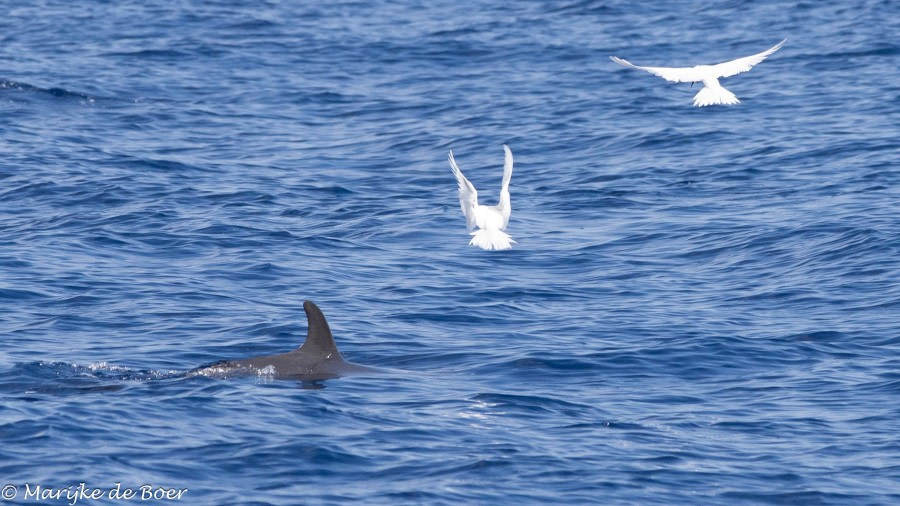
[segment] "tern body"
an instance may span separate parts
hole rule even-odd
[[[623,66],[645,71],[663,78],[671,82],[702,82],[703,86],[694,97],[694,106],[702,107],[710,105],[723,104],[727,105],[740,103],[736,96],[719,83],[719,79],[732,76],[736,74],[748,71],[754,66],[779,49],[787,39],[760,53],[730,61],[712,65],[699,65],[692,67],[658,67],[638,66],[618,57],[610,56],[611,60]]]
[[[505,232],[511,212],[510,195],[508,190],[513,168],[513,156],[508,146],[502,145],[505,153],[504,162],[504,169],[499,204],[495,206],[485,206],[478,203],[477,191],[470,181],[464,176],[457,164],[451,150],[448,157],[451,168],[458,182],[460,206],[466,219],[468,229],[472,238],[469,244],[480,247],[486,250],[497,250],[510,249],[514,240]]]

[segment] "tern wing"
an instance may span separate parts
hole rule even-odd
[[[502,181],[501,191],[508,191],[508,189],[513,169],[513,157],[511,151],[508,146],[504,144],[503,147],[505,153],[504,158],[504,169]]]
[[[513,170],[513,156],[508,146],[504,144],[503,147],[505,153],[504,158],[504,169],[499,203],[497,207],[503,218],[503,225],[501,230],[505,229],[508,223],[511,212],[510,198],[509,193],[509,185]]]
[[[780,49],[786,40],[786,38],[771,48],[757,54],[718,64],[712,66],[714,72],[717,77],[728,77],[740,73],[748,71],[755,65],[763,61],[768,56]]]
[[[478,206],[477,197],[477,191],[468,179],[463,174],[459,168],[453,156],[451,150],[448,157],[451,169],[457,180],[459,188],[459,195],[460,205],[463,213],[466,218],[467,226],[470,231],[474,229],[476,220],[475,211]]]
[[[673,68],[667,67],[655,67],[637,66],[623,59],[614,56],[610,56],[611,60],[621,65],[639,70],[643,70],[672,82],[697,82],[703,80],[703,72],[694,67]]]

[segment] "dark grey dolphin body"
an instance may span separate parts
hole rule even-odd
[[[233,360],[224,360],[189,371],[188,376],[201,375],[219,377],[240,374],[258,374],[283,379],[316,380],[329,379],[355,373],[378,372],[376,369],[345,361],[337,348],[328,324],[321,310],[312,302],[307,300],[303,304],[308,320],[308,331],[306,341],[297,349],[287,353]]]

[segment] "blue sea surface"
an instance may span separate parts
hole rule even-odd
[[[65,494],[82,484],[105,494],[76,504],[141,504],[149,501],[110,498],[114,488],[188,489],[180,499],[152,498],[155,504],[766,504],[897,504],[900,496],[900,3],[884,0],[649,2],[574,0],[508,2],[391,0],[300,2],[46,0],[3,4],[0,28],[0,489],[10,504],[70,503]],[[310,383],[259,376],[231,378],[185,377],[184,371],[218,360],[290,351],[305,339],[307,298],[323,308],[344,358],[382,371]],[[511,251],[490,252],[471,247],[446,154],[450,149],[486,205],[498,201],[504,143],[513,151]],[[617,66],[610,54],[644,66],[684,66],[725,61],[763,51],[786,37],[785,46],[751,71],[722,81],[742,102],[735,106],[691,107],[697,88]],[[34,494],[36,485],[62,496]]]

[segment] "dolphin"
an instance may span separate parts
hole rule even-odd
[[[305,342],[298,348],[290,352],[280,354],[231,360],[222,360],[209,365],[199,367],[188,372],[188,376],[203,376],[224,377],[241,374],[257,374],[269,376],[279,379],[297,379],[307,381],[330,379],[355,373],[377,372],[377,369],[345,361],[335,344],[331,331],[323,313],[312,301],[306,300],[303,305],[308,321],[308,330]]]

